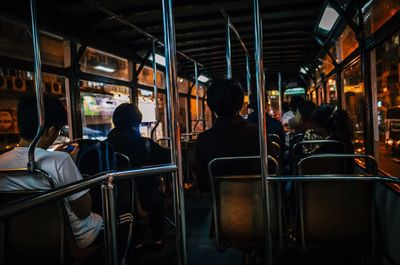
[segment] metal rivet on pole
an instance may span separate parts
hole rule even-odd
[[[265,111],[265,84],[263,60],[263,48],[262,21],[259,0],[253,0],[254,16],[255,51],[255,63],[256,73],[255,71],[258,103],[259,136],[261,163],[261,171],[263,183],[262,187],[264,200],[263,203],[263,214],[266,219],[265,226],[265,250],[267,263],[271,265],[273,261],[272,256],[272,243],[270,229],[271,224],[268,183],[268,167],[267,134]]]
[[[182,159],[179,120],[177,119],[179,116],[179,104],[177,82],[177,66],[176,49],[175,32],[172,0],[162,0],[163,16],[163,22],[165,47],[165,69],[167,96],[167,116],[169,121],[168,128],[170,132],[171,144],[171,162],[177,165],[178,171],[173,173],[174,214],[175,214],[177,244],[178,258],[179,265],[187,265],[186,233],[185,212],[182,166]]]
[[[231,46],[230,27],[230,18],[227,18],[226,23],[226,54],[227,72],[227,79],[231,79],[232,77],[232,73],[231,54]]]

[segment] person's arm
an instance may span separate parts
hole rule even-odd
[[[69,201],[69,206],[70,204],[71,209],[74,213],[79,219],[83,219],[87,217],[92,213],[91,208],[92,200],[89,192],[88,192],[84,194],[84,195],[73,201]]]
[[[92,213],[91,208],[92,200],[88,189],[69,196],[67,198],[72,211],[78,218],[83,219],[87,217]],[[77,181],[82,180],[81,174],[72,159],[68,154],[58,168],[58,172],[61,185],[66,185]]]

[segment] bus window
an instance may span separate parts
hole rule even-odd
[[[379,136],[374,139],[379,140],[377,150],[379,158],[380,168],[389,174],[400,177],[400,62],[400,30],[375,49],[371,51],[371,61],[372,68],[371,70],[373,91],[377,93],[374,98],[376,99],[377,115],[376,119]]]
[[[83,138],[98,139],[102,140],[106,138],[108,133],[112,128],[112,116],[116,107],[121,104],[131,102],[129,94],[129,88],[127,87],[106,84],[88,81],[81,81],[81,103],[83,120]]]
[[[356,153],[365,153],[364,136],[364,117],[365,103],[364,84],[361,71],[361,64],[359,60],[357,62],[349,66],[345,69],[343,73],[344,87],[344,93],[345,103],[344,107],[348,112],[353,124],[355,134],[354,145]]]
[[[90,48],[86,48],[84,54],[80,60],[81,70],[88,73],[114,78],[126,81],[129,81],[128,60],[106,53]]]
[[[17,106],[20,98],[29,95],[34,95],[35,86],[32,72],[24,71],[8,68],[1,68],[0,75],[0,153],[11,149],[17,145],[19,141],[19,131],[17,123]],[[47,74],[43,74],[44,94],[59,98],[67,108],[65,94],[65,81],[63,77]],[[68,127],[63,129],[64,133],[59,136],[55,143],[57,143],[69,140],[68,135]]]
[[[327,95],[328,95],[327,99],[328,103],[337,105],[338,104],[337,99],[337,93],[336,80],[336,76],[334,76],[329,79],[328,78],[327,85]]]
[[[367,35],[371,35],[390,19],[394,15],[400,10],[400,0],[375,0],[373,1],[368,1],[363,9],[364,19],[364,23]]]

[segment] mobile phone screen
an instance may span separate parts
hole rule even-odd
[[[75,148],[75,146],[71,145],[67,145],[65,149],[67,152],[72,152]]]

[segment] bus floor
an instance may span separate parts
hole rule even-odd
[[[223,252],[219,252],[216,248],[215,240],[209,237],[211,214],[211,200],[209,196],[202,194],[196,194],[193,196],[186,196],[186,219],[188,242],[188,264],[193,265],[243,265],[243,255],[238,249],[232,248],[228,248]],[[342,251],[332,251],[312,250],[304,252],[298,247],[286,249],[278,252],[274,259],[275,265],[329,265],[366,265],[375,264],[372,259],[369,253],[355,254]],[[265,264],[259,258],[259,264]]]

